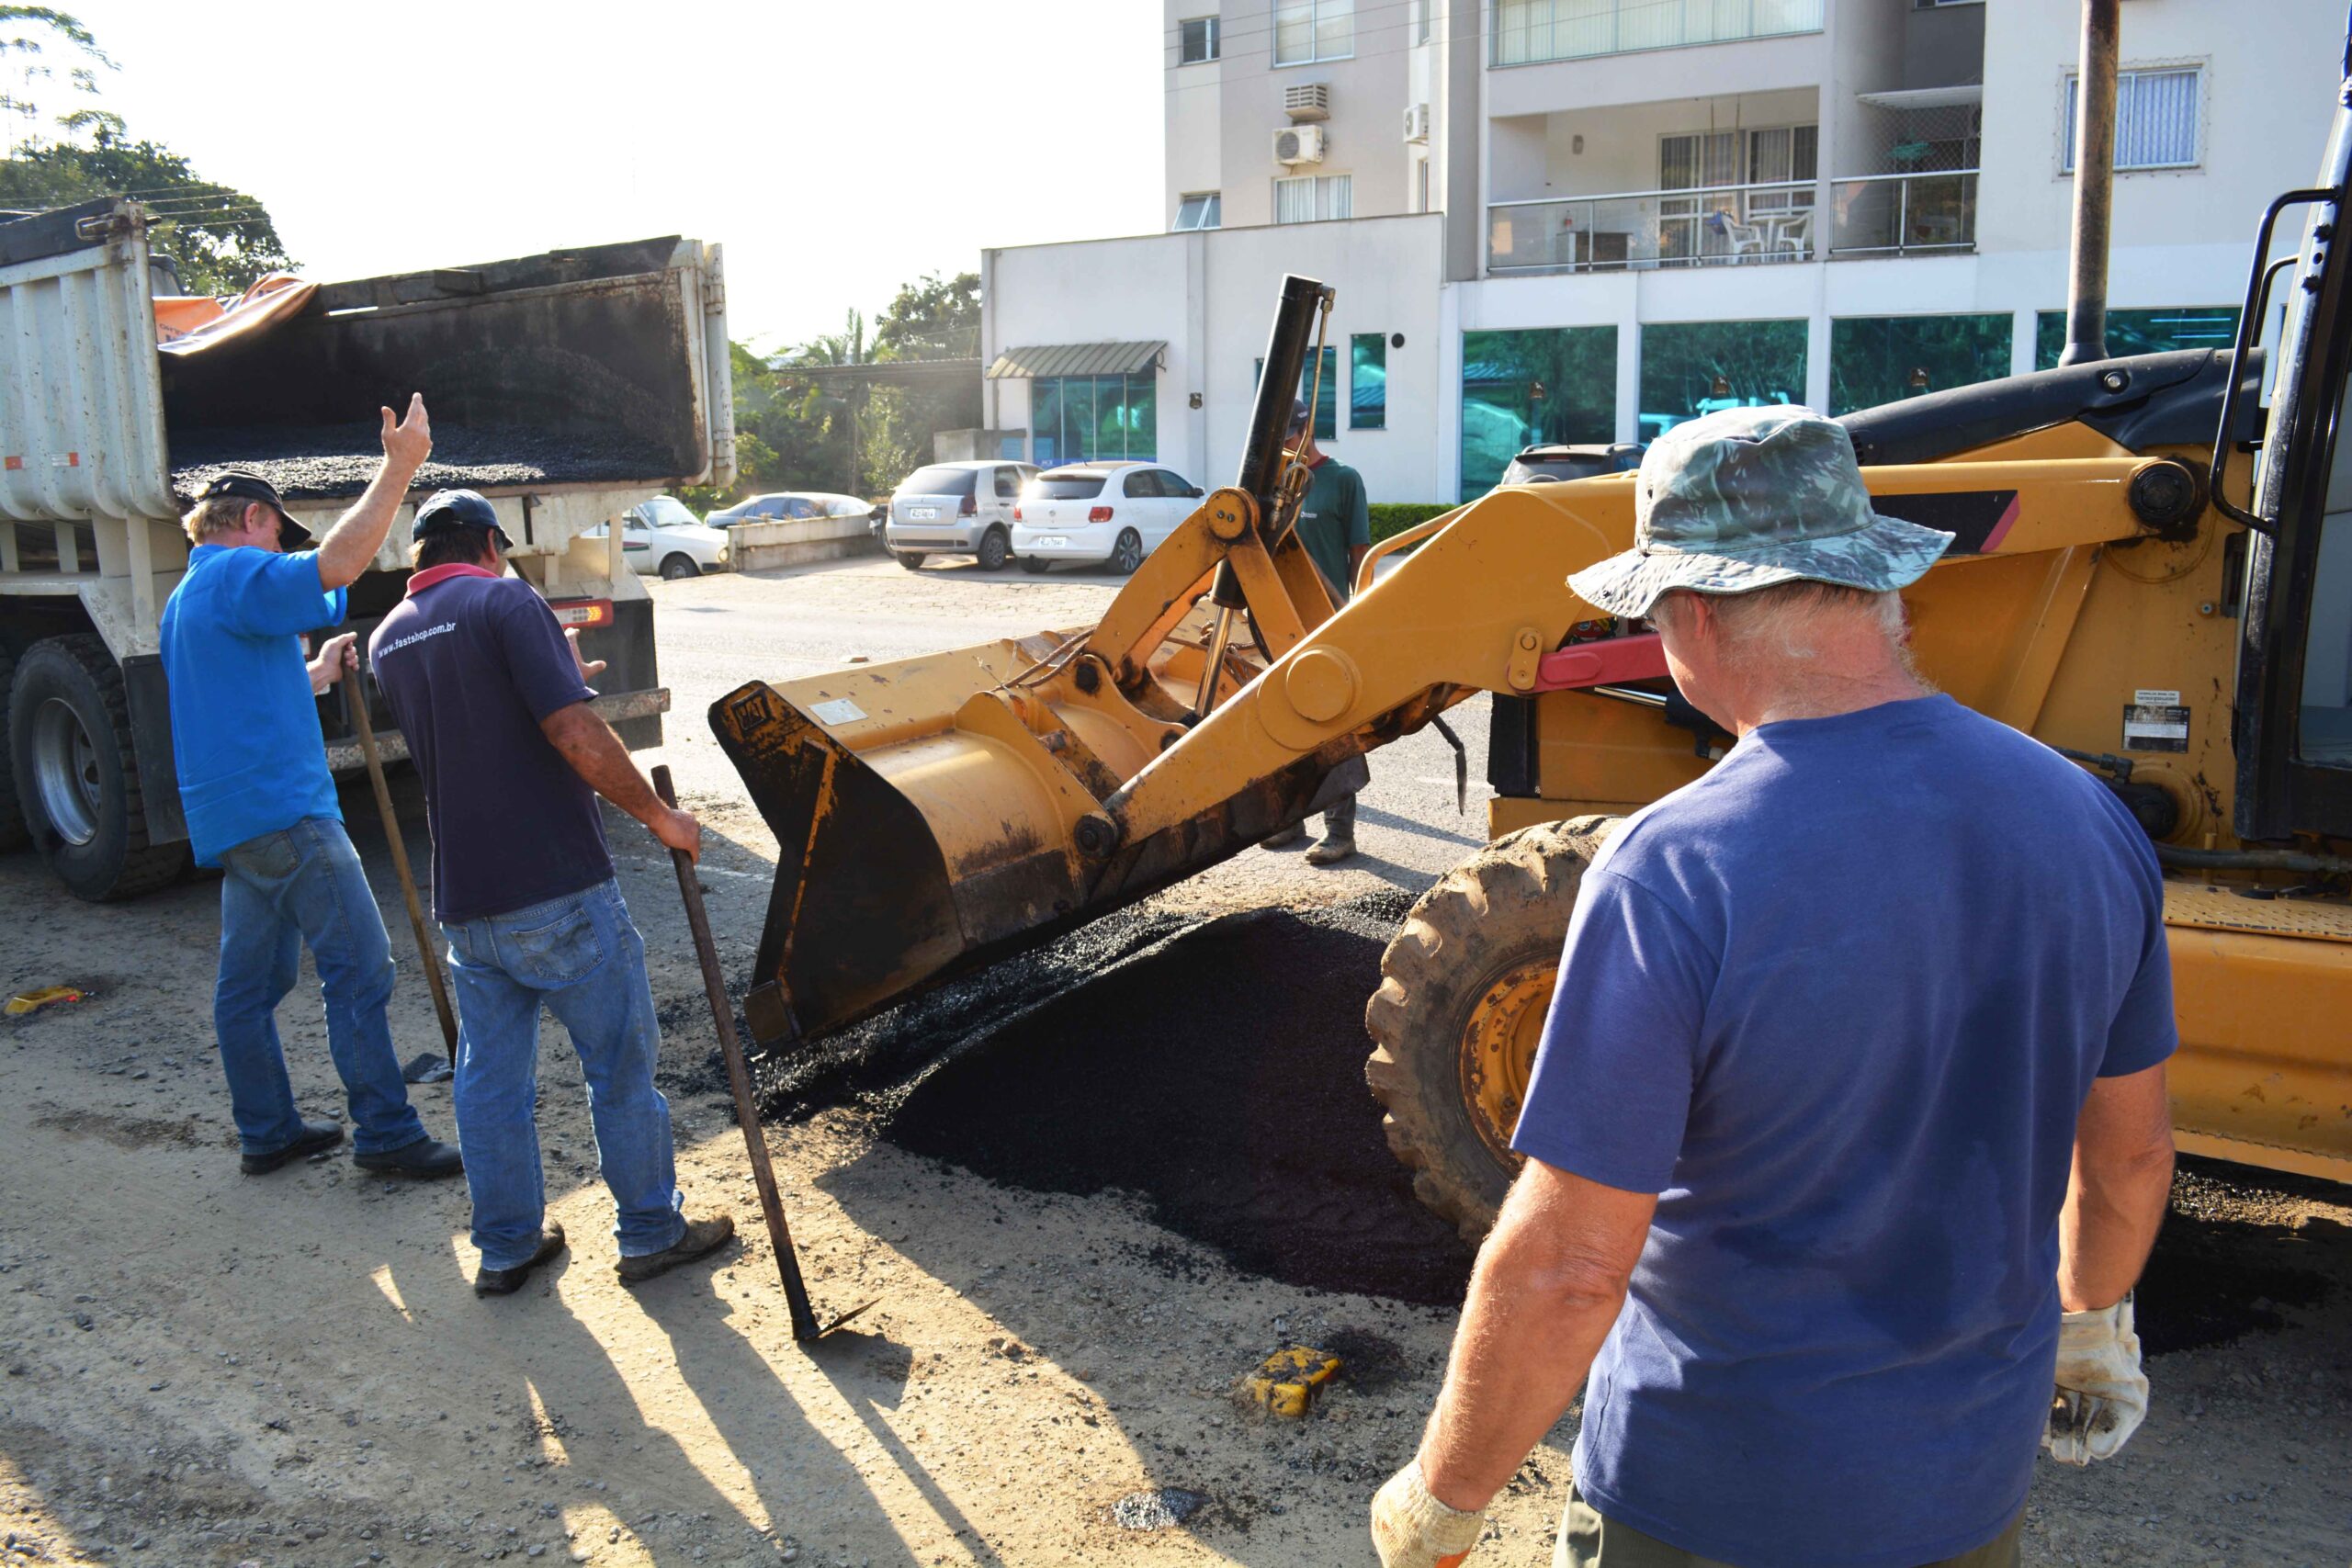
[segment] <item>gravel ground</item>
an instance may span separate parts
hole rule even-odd
[[[978,1010],[956,1031],[923,1013],[860,1071],[770,1088],[827,1106],[774,1129],[778,1171],[820,1310],[879,1303],[813,1351],[793,1345],[725,1098],[667,861],[633,823],[608,818],[624,889],[647,939],[689,1208],[730,1207],[748,1234],[714,1263],[632,1292],[618,1286],[577,1065],[558,1028],[542,1040],[540,1118],[552,1209],[573,1249],[515,1298],[474,1300],[462,1190],[384,1183],[337,1155],[264,1179],[239,1178],[208,1020],[217,890],[197,882],[123,908],[76,904],[26,854],[0,857],[6,989],[73,981],[91,998],[0,1028],[0,1547],[9,1562],[209,1565],[451,1564],[489,1560],[641,1563],[1367,1563],[1363,1506],[1412,1446],[1436,1385],[1454,1314],[1398,1271],[1311,1277],[1334,1224],[1393,1238],[1408,1221],[1389,1175],[1357,1158],[1377,1119],[1343,1126],[1362,1083],[1354,980],[1395,908],[1476,836],[1454,817],[1442,745],[1375,757],[1363,865],[1332,874],[1257,850],[1137,909],[1163,938],[1048,977],[1036,1011]],[[2155,1408],[2122,1460],[2085,1473],[2041,1467],[2025,1532],[2030,1562],[2342,1565],[2352,1557],[2352,1205],[2343,1189],[2190,1165],[2143,1298]],[[703,874],[729,973],[742,975],[763,919],[774,848],[695,716],[746,673],[806,673],[831,648],[880,657],[1057,624],[1108,595],[1103,583],[854,564],[807,573],[658,584],[665,677],[678,694],[665,759],[709,830]],[[1299,1341],[1343,1348],[1352,1371],[1305,1422],[1265,1422],[1234,1404],[1234,1383],[1266,1353]],[[1502,1497],[1477,1563],[1546,1562],[1566,1470],[1564,1427]],[[437,1040],[371,805],[356,793],[345,804],[403,962],[392,1022],[406,1051]],[[309,977],[279,1013],[298,1096],[313,1115],[341,1109]],[[1230,1221],[1296,1172],[1343,1199],[1252,1233]],[[1164,1112],[1206,1141],[1196,1195],[1177,1150],[1144,1149]],[[429,1127],[450,1130],[447,1087],[416,1091]]]

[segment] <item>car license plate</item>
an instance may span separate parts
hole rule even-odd
[[[910,507],[907,514],[910,520],[935,520],[940,514],[938,507]]]
[[[1060,548],[1068,547],[1069,542],[1067,536],[1040,536],[1036,543],[1036,548]]]

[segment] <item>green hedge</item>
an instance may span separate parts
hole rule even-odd
[[[1372,542],[1378,543],[1455,508],[1442,503],[1373,503],[1368,507]]]

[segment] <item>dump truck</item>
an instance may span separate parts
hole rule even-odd
[[[1141,565],[1098,625],[776,683],[750,681],[712,705],[709,721],[781,846],[745,1017],[763,1043],[783,1049],[1193,875],[1297,821],[1361,777],[1362,757],[1483,693],[1490,697],[1488,844],[1437,882],[1410,909],[1367,1005],[1369,1083],[1420,1199],[1472,1236],[1487,1227],[1516,1166],[1510,1145],[1581,875],[1618,819],[1702,775],[1730,742],[1672,688],[1656,632],[1578,601],[1566,578],[1633,544],[1635,474],[1504,488],[1374,547],[1338,608],[1292,527],[1304,475],[1282,455],[1288,399],[1329,292],[1296,276],[1284,281],[1239,470]],[[1904,594],[1917,665],[1942,691],[2073,757],[2129,807],[2160,859],[2182,1047],[2169,1074],[2180,1147],[2266,1168],[2352,1180],[2352,440],[2337,437],[2352,359],[2352,254],[2335,243],[2352,147],[2352,118],[2340,110],[2318,186],[2280,196],[2261,220],[2233,347],[2098,360],[1943,392],[1846,417],[1877,511],[1954,534],[1948,556]],[[2267,400],[2260,329],[2274,297],[2287,302]],[[2290,214],[2302,224],[2296,254],[2268,264],[2274,226]]]
[[[121,898],[169,884],[189,867],[158,642],[160,611],[185,568],[189,545],[177,522],[207,478],[235,467],[272,479],[297,519],[322,535],[375,470],[378,407],[424,395],[436,446],[407,504],[441,485],[469,485],[490,497],[515,547],[512,562],[608,667],[596,706],[633,748],[659,744],[669,694],[660,684],[650,595],[621,558],[621,529],[582,536],[667,489],[733,477],[733,413],[720,247],[673,236],[311,287],[277,296],[235,329],[159,343],[157,287],[145,209],[118,198],[0,224],[0,305],[14,326],[0,338],[0,850],[34,843],[69,889],[88,899]],[[320,702],[323,744],[337,774],[364,766],[346,701],[365,701],[387,761],[408,754],[379,694],[367,679],[340,682]],[[345,629],[365,637],[402,595],[407,575],[405,530],[399,525],[350,593]]]

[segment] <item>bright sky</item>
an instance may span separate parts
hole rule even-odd
[[[243,9],[192,0],[54,0],[85,23],[121,69],[102,74],[105,105],[190,159],[202,176],[261,197],[306,275],[326,280],[506,258],[557,247],[677,232],[725,244],[731,333],[770,350],[841,328],[850,307],[875,313],[905,280],[977,267],[983,246],[1151,231],[1159,226],[1162,139],[1160,0],[663,0],[625,6],[514,0],[374,0]]]

